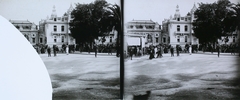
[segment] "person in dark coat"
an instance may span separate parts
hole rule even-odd
[[[218,43],[216,48],[218,53],[218,58],[220,55],[220,45]]]
[[[170,49],[171,55],[172,58],[174,55],[174,49],[172,45]]]
[[[96,44],[94,47],[95,55],[95,57],[97,57],[98,47]]]
[[[49,57],[51,57],[51,48],[49,47],[47,48],[48,56]]]
[[[131,47],[129,51],[129,52],[131,60],[132,60],[133,53],[133,49]]]
[[[160,48],[158,45],[157,50],[157,57],[156,58],[160,57],[160,51],[161,53]]]
[[[180,52],[179,48],[179,45],[176,45],[177,56],[179,56],[179,50]]]
[[[154,49],[151,45],[150,50],[150,54],[149,59],[152,60],[150,59],[154,58]]]
[[[54,56],[58,56],[55,54],[57,53],[57,49],[55,45],[53,47]]]

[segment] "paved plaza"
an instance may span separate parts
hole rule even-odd
[[[201,53],[189,55],[188,53],[182,54],[178,57],[177,56],[171,57],[170,54],[163,54],[163,58],[155,58],[151,60],[148,59],[148,55],[139,58],[137,57],[133,57],[133,60],[127,59],[125,62],[125,97],[126,100],[130,100],[134,99],[136,100],[140,98],[148,98],[148,100],[207,100],[211,99],[224,100],[228,99],[235,100],[239,100],[240,87],[240,64],[238,63],[240,59],[237,55],[232,55],[228,53],[221,54],[218,59],[216,52],[212,54],[208,52],[204,53]]]
[[[59,54],[55,57],[54,58],[52,53],[52,57],[48,57],[47,54],[40,54],[40,56],[46,66],[50,76],[52,82],[53,92],[53,100],[76,100],[100,98],[103,99],[117,99],[121,97],[119,96],[120,90],[120,85],[119,81],[120,73],[120,59],[115,56],[113,53],[113,55],[103,54],[99,54],[95,59],[94,53],[89,54],[87,53],[77,53],[73,54],[68,54],[70,55],[63,54]]]

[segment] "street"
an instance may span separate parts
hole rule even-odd
[[[119,95],[120,91],[120,85],[119,81],[120,73],[120,59],[113,55],[103,54],[99,54],[95,59],[94,53],[89,54],[87,53],[77,53],[73,54],[68,54],[70,55],[62,54],[56,54],[58,55],[54,58],[52,53],[52,57],[48,57],[47,54],[40,54],[40,56],[46,66],[50,76],[52,84],[53,90],[53,100],[70,100],[93,99],[117,99],[121,97]]]
[[[171,57],[170,54],[163,54],[163,58],[155,58],[151,60],[148,59],[148,55],[138,58],[133,56],[133,61],[129,59],[125,61],[125,82],[124,86],[125,92],[125,99],[129,100],[142,98],[142,100],[148,98],[148,100],[204,100],[213,99],[224,100],[229,99],[234,100],[238,100],[240,99],[239,95],[240,91],[239,85],[240,73],[239,63],[240,58],[236,55],[232,55],[229,53],[220,54],[219,59],[216,52],[212,54],[208,52],[204,53],[194,54],[190,55],[186,53],[182,54],[178,57],[177,56]]]

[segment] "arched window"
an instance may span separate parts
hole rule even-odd
[[[180,31],[180,25],[177,25],[177,31]]]
[[[188,27],[189,26],[185,25],[185,31],[188,31]]]
[[[54,26],[54,30],[56,33],[57,29],[57,26],[55,24]]]
[[[61,31],[64,31],[64,26],[61,26]]]

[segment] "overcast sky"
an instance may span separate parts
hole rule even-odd
[[[35,23],[35,24],[39,25],[39,21],[42,19],[46,19],[47,15],[48,16],[50,17],[52,12],[53,7],[55,4],[56,11],[58,16],[62,16],[67,11],[71,4],[74,8],[76,3],[86,3],[84,4],[90,3],[96,1],[94,0],[0,0],[0,15],[4,17],[9,20],[12,19],[21,19],[28,20]],[[118,0],[105,0],[109,3],[114,4],[120,4],[120,1]]]
[[[198,3],[202,2],[205,3],[212,3],[218,0],[125,0],[124,5],[124,23],[128,22],[134,19],[135,20],[154,20],[152,21],[157,22],[161,25],[165,17],[166,19],[170,18],[170,15],[174,15],[176,10],[176,6],[179,5],[179,9],[181,16],[185,16],[192,8],[194,4],[195,3],[198,8]],[[231,2],[237,4],[235,3],[240,2],[240,0],[230,0]]]
[[[124,23],[125,23],[134,19],[137,20],[152,20],[159,23],[161,25],[164,18],[169,18],[171,14],[173,16],[175,12],[177,4],[178,6],[179,4],[180,13],[183,17],[184,16],[190,11],[194,4],[194,2],[198,8],[198,3],[202,2],[205,3],[212,3],[218,0],[124,0]],[[55,4],[57,15],[61,16],[67,11],[71,4],[75,7],[75,3],[89,3],[95,1],[93,0],[0,0],[0,14],[4,17],[9,20],[12,19],[27,19],[32,22],[33,22],[38,25],[40,20],[44,19],[48,16],[50,17],[53,7]],[[105,0],[109,3],[114,4],[120,4],[120,0]],[[229,0],[233,3],[236,3],[240,1],[238,0]]]

